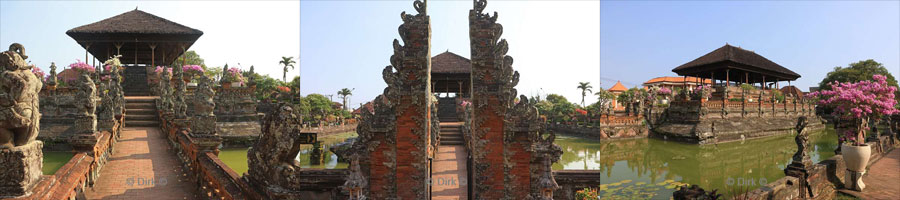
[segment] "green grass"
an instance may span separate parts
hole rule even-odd
[[[53,175],[60,168],[68,162],[74,155],[72,152],[56,152],[48,151],[43,153],[44,155],[42,171],[44,175]]]

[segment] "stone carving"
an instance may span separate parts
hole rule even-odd
[[[349,200],[365,200],[366,198],[362,193],[362,188],[368,187],[368,182],[366,178],[362,173],[360,169],[359,160],[359,155],[353,155],[351,159],[350,166],[350,171],[347,180],[343,186],[349,193]]]
[[[273,113],[265,116],[262,133],[259,138],[258,142],[248,151],[249,176],[252,182],[267,189],[270,198],[281,199],[286,198],[290,190],[297,189],[291,187],[300,185],[300,178],[296,172],[300,169],[295,158],[299,152],[301,124],[301,117],[299,113],[295,111],[289,103],[280,103],[278,109]]]
[[[186,91],[185,84],[183,80],[184,78],[182,66],[176,65],[173,70],[174,76],[174,91],[172,96],[173,100],[174,111],[176,119],[187,119],[187,106],[184,98]]]
[[[797,146],[797,152],[793,155],[792,163],[787,166],[784,170],[786,176],[791,176],[799,178],[799,193],[801,198],[813,197],[814,195],[808,181],[809,175],[808,173],[813,165],[807,152],[808,146],[808,133],[802,132],[808,124],[806,116],[800,116],[794,130],[798,131],[795,140]]]
[[[722,194],[717,194],[718,190],[713,190],[708,192],[696,185],[692,185],[690,186],[680,186],[673,194],[673,199],[678,200],[714,200],[722,198]]]
[[[55,88],[55,87],[57,84],[57,75],[55,62],[51,62],[49,78],[48,77],[47,84],[50,86]]]
[[[201,76],[198,80],[198,86],[194,92],[194,100],[192,101],[194,110],[194,116],[191,125],[192,134],[203,135],[216,135],[216,118],[214,111],[216,105],[213,99],[215,96],[215,92],[211,86],[210,87],[211,81],[207,76]]]
[[[125,102],[124,95],[124,91],[121,85],[122,79],[120,72],[121,63],[119,59],[122,55],[117,55],[112,58],[104,62],[104,65],[108,65],[111,66],[109,71],[107,72],[110,77],[109,82],[108,89],[109,89],[108,93],[111,97],[111,104],[113,115],[117,117],[122,116],[124,112],[124,107]]]
[[[10,46],[9,51],[4,51],[0,57],[0,149],[4,149],[28,144],[36,138],[40,131],[40,124],[39,99],[38,94],[42,88],[42,82],[30,71],[32,67],[25,62],[26,57],[23,45],[15,43]]]
[[[98,123],[98,127],[101,131],[104,130],[111,130],[114,125],[114,119],[113,106],[114,94],[106,92],[110,81],[101,81],[97,88],[100,94],[101,102],[99,105],[99,111],[97,114]]]
[[[76,121],[74,125],[77,134],[95,134],[97,122],[95,113],[99,99],[97,89],[93,81],[88,73],[82,73],[74,87],[77,88],[75,105],[78,110],[75,117]]]
[[[15,43],[10,46],[9,50],[0,53],[0,170],[0,198],[11,198],[28,195],[33,185],[39,180],[42,173],[42,142],[35,140],[40,131],[40,123],[39,100],[38,95],[42,88],[42,82],[30,71],[32,66],[28,65],[24,60],[28,58],[25,54],[24,48],[21,44]]]
[[[167,112],[173,112],[174,105],[172,99],[172,90],[170,84],[172,79],[171,74],[168,70],[162,70],[161,79],[159,85],[160,102],[161,102],[160,106],[162,111]]]

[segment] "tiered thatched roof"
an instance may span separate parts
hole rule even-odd
[[[100,21],[70,29],[66,33],[96,57],[104,60],[110,56],[117,54],[117,46],[119,44],[118,53],[122,55],[121,62],[125,64],[131,64],[136,63],[151,64],[151,54],[155,55],[155,64],[160,65],[171,64],[182,52],[182,48],[187,49],[202,35],[202,31],[185,26],[140,10],[135,9]],[[156,45],[155,51],[151,52],[150,45]]]
[[[762,82],[763,76],[766,76],[766,82],[775,81],[796,80],[800,75],[754,52],[726,44],[726,45],[696,59],[675,68],[672,71],[682,76],[695,76],[704,78],[708,78],[714,74],[714,78],[718,80],[726,80],[726,69],[731,69],[729,75],[728,79],[732,81],[744,81],[744,71],[750,75],[749,82]]]

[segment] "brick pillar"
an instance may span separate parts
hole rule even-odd
[[[361,140],[352,146],[354,154],[366,155],[364,160],[359,161],[361,170],[368,180],[368,186],[363,188],[364,195],[373,199],[427,199],[431,196],[429,182],[431,163],[430,159],[433,155],[432,134],[438,134],[432,131],[433,125],[437,119],[432,116],[432,95],[430,83],[430,21],[426,11],[426,3],[416,0],[413,5],[419,14],[414,15],[402,13],[401,16],[404,23],[398,28],[403,44],[395,39],[393,43],[394,54],[390,59],[391,64],[383,70],[382,75],[388,86],[382,95],[375,99],[374,113],[365,112],[358,128]]]
[[[512,68],[513,58],[507,55],[508,45],[505,39],[500,39],[502,32],[502,26],[496,23],[497,16],[482,13],[486,5],[486,0],[474,1],[474,7],[469,14],[471,58],[472,68],[471,78],[473,91],[471,97],[474,104],[471,131],[473,141],[466,141],[472,145],[473,167],[473,177],[474,191],[471,195],[477,199],[524,199],[537,198],[540,194],[540,169],[547,169],[547,165],[558,160],[562,152],[558,146],[552,144],[554,136],[543,139],[540,134],[544,128],[533,102],[524,96],[519,97],[519,102],[514,101],[518,92],[514,89],[518,82],[519,74]],[[542,158],[550,158],[551,162],[543,163]],[[548,189],[556,189],[555,183],[550,176],[554,186]]]

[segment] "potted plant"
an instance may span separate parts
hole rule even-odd
[[[864,173],[871,154],[871,147],[864,142],[870,120],[877,120],[885,116],[900,112],[895,107],[896,102],[894,94],[897,88],[887,85],[886,77],[881,75],[873,75],[873,81],[862,81],[855,83],[840,83],[836,81],[830,85],[833,89],[810,93],[810,96],[818,98],[817,104],[830,106],[834,108],[833,115],[852,122],[853,126],[844,132],[841,149],[845,164],[850,171],[859,173],[851,177],[851,173],[847,173],[848,177],[845,180],[845,185],[852,189],[861,191],[865,186],[858,175]]]
[[[227,88],[234,87],[239,87],[243,85],[244,80],[242,75],[240,69],[236,68],[228,68],[227,71],[226,76],[222,78],[225,79],[224,84],[223,82],[223,87]]]
[[[705,102],[708,101],[709,97],[710,97],[712,92],[711,90],[711,86],[707,85],[701,85],[697,87],[692,91],[692,92],[695,98],[701,100],[701,102]]]

